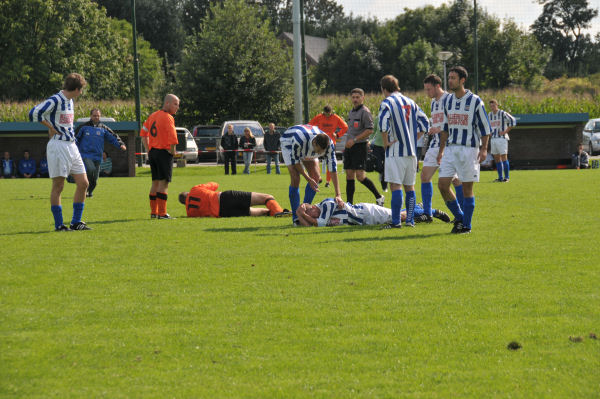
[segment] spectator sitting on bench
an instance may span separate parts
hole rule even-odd
[[[577,152],[575,152],[572,156],[572,167],[576,169],[585,169],[589,168],[589,156],[587,152],[583,151],[583,144],[579,142]]]
[[[112,175],[112,160],[108,155],[106,151],[104,151],[102,156],[102,160],[99,167],[99,173],[101,177],[108,177]]]

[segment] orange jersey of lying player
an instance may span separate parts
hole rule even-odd
[[[173,116],[167,112],[162,110],[159,110],[150,115],[144,123],[140,135],[142,137],[148,137],[149,141],[149,150],[153,148],[170,150],[171,145],[178,144],[178,140]]]
[[[348,126],[344,120],[336,114],[331,114],[329,117],[321,113],[314,117],[309,123],[311,125],[316,126],[328,135],[335,145],[336,139],[343,136],[346,132],[348,130]],[[340,129],[338,133],[338,137],[336,138],[334,134],[338,128]]]
[[[220,198],[220,192],[216,191],[218,188],[218,183],[214,182],[208,182],[210,183],[201,184],[194,186],[189,193],[186,200],[186,212],[188,217],[219,217],[220,207],[219,196]]]

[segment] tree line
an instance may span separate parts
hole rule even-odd
[[[227,118],[290,119],[292,107],[292,70],[290,49],[283,46],[277,36],[292,29],[290,0],[136,0],[136,23],[138,27],[142,96],[156,100],[168,91],[176,91],[182,99],[181,116],[192,123],[217,121]],[[66,73],[78,70],[89,82],[87,96],[95,98],[132,98],[133,82],[130,2],[122,0],[5,0],[0,3],[0,65],[4,73],[0,77],[0,97],[6,101],[45,97],[55,92]],[[345,93],[357,86],[369,91],[379,91],[378,82],[382,74],[391,73],[399,77],[403,90],[421,89],[424,75],[443,70],[437,55],[442,49],[454,53],[448,65],[461,64],[471,70],[474,63],[474,9],[471,0],[455,0],[451,3],[408,10],[389,21],[345,15],[342,7],[333,0],[305,0],[305,34],[330,38],[330,47],[310,74],[311,92],[316,93]],[[593,38],[583,32],[599,13],[585,0],[537,0],[543,7],[542,13],[527,32],[511,21],[502,21],[478,8],[479,88],[498,89],[515,86],[533,89],[541,86],[545,80],[561,76],[586,76],[600,72],[600,34]]]

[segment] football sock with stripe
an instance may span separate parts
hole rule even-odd
[[[157,199],[156,195],[154,195],[150,194],[149,197],[151,212],[152,215],[157,215],[158,212]]]
[[[504,177],[505,179],[509,179],[509,172],[510,168],[509,165],[509,161],[507,160],[502,162],[504,171]]]
[[[56,229],[63,225],[62,205],[52,205],[51,208],[55,223],[55,229]]]
[[[463,221],[463,212],[461,209],[457,200],[452,200],[454,201],[446,201],[446,204],[448,208],[451,212],[456,220],[459,221]]]
[[[276,200],[274,198],[270,198],[269,200],[268,198],[265,204],[266,206],[269,210],[269,216],[273,216],[278,213],[283,212],[283,210]]]
[[[351,180],[346,180],[346,190],[347,202],[354,204],[353,199],[353,198],[355,190],[355,180],[353,179]]]
[[[294,221],[297,220],[296,211],[298,208],[300,204],[300,192],[298,187],[295,187],[289,186],[289,197]]]
[[[459,186],[455,186],[456,199],[457,199],[458,204],[461,209],[462,210],[464,203],[464,196],[462,184]]]
[[[432,216],[432,203],[433,189],[433,185],[431,181],[427,183],[422,183],[421,188],[422,200],[424,212],[425,215]]]
[[[378,199],[382,196],[381,195],[372,181],[367,177],[366,177],[360,182],[372,192],[376,199]]]
[[[416,195],[414,190],[412,191],[407,191],[406,193],[406,197],[405,204],[407,216],[406,217],[406,224],[414,224],[414,210],[416,202]]]
[[[391,206],[392,214],[392,224],[397,225],[401,223],[401,213],[403,198],[403,194],[402,190],[396,190],[392,192]]]
[[[475,204],[475,198],[473,197],[466,197],[464,203],[464,209],[463,226],[469,229],[471,229],[471,225],[472,217],[474,212]]]
[[[168,197],[167,193],[156,192],[157,212],[157,213],[160,217],[167,214],[167,201]]]
[[[303,203],[312,203],[313,200],[316,194],[316,191],[312,189],[312,187],[307,182],[305,189],[305,191]]]
[[[502,180],[503,178],[503,166],[504,162],[499,162],[496,164],[498,176],[498,180]]]
[[[73,202],[73,214],[71,224],[75,224],[81,222],[83,210],[84,210],[84,204],[83,202],[77,203]]]

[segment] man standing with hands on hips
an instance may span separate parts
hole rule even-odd
[[[473,184],[479,181],[480,169],[480,162],[486,159],[488,142],[491,132],[491,126],[482,100],[464,87],[468,74],[465,68],[461,66],[450,68],[448,79],[448,86],[453,93],[447,98],[444,109],[444,125],[440,133],[440,145],[437,160],[440,164],[438,186],[440,192],[448,207],[455,217],[455,222],[451,233],[456,234],[470,233],[475,204]],[[455,174],[462,182],[464,198],[464,209],[461,208],[450,186]]]
[[[166,94],[162,109],[151,114],[144,123],[140,135],[145,148],[148,153],[152,176],[152,183],[149,195],[151,214],[151,218],[166,219],[173,219],[167,212],[168,185],[172,178],[173,158],[175,154],[175,147],[178,142],[176,130],[173,116],[178,110],[180,102],[179,98],[173,94]]]

